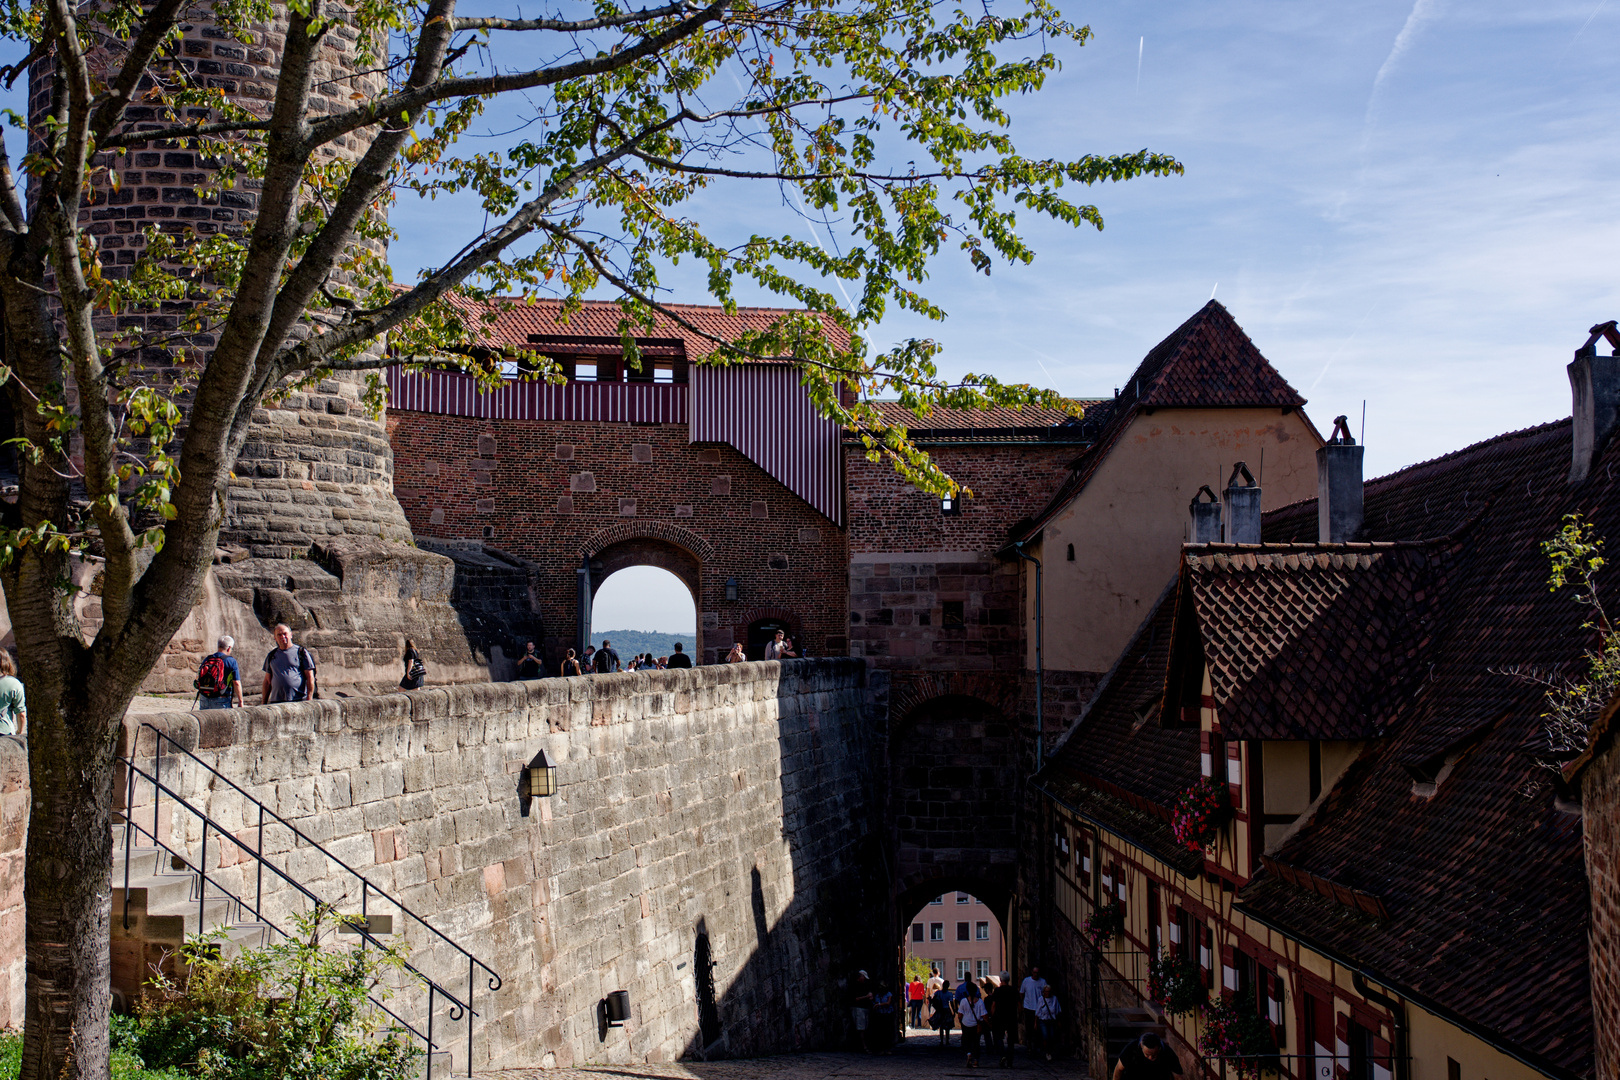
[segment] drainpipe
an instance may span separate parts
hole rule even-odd
[[[578,577],[576,644],[577,654],[583,669],[585,647],[588,643],[591,630],[591,608],[592,604],[591,585],[591,555],[583,555],[581,566],[575,570]]]
[[[1408,1057],[1408,1033],[1405,1007],[1403,1003],[1372,988],[1362,971],[1353,971],[1352,976],[1353,987],[1367,1000],[1389,1009],[1393,1016],[1395,1068],[1395,1080],[1410,1080],[1410,1067]]]
[[[1028,540],[1012,544],[1014,552],[1022,559],[1035,565],[1036,645],[1035,649],[1037,682],[1035,705],[1037,731],[1036,744],[1036,772],[1041,768],[1043,760],[1044,717],[1043,708],[1044,673],[1043,654],[1043,569],[1041,560],[1025,552],[1024,547]]]

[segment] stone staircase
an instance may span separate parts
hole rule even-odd
[[[1110,1063],[1117,1061],[1124,1048],[1144,1033],[1151,1032],[1163,1039],[1168,1039],[1168,1026],[1162,1016],[1149,1008],[1112,1008],[1107,1010],[1104,1027],[1108,1059]]]
[[[226,928],[219,944],[226,956],[268,943],[273,930],[212,885],[205,896],[201,877],[185,866],[174,868],[174,858],[160,848],[131,846],[126,855],[124,825],[115,825],[112,873],[111,983],[116,1007],[127,1009],[141,995],[143,985],[157,973],[173,977],[178,950],[188,936]]]

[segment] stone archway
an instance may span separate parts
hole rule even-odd
[[[651,566],[668,571],[680,580],[691,594],[695,622],[690,653],[694,658],[702,658],[703,632],[701,624],[703,566],[714,554],[713,544],[689,530],[664,522],[632,522],[613,526],[591,536],[583,547],[582,558],[589,558],[590,599],[593,603],[602,584],[615,572],[635,566]],[[581,628],[588,634],[589,625]]]

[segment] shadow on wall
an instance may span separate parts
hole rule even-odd
[[[724,893],[729,911],[700,915],[692,928],[692,1001],[698,1029],[683,1051],[684,1058],[706,1060],[850,1046],[853,1032],[848,1005],[849,988],[858,969],[881,974],[891,966],[894,949],[886,929],[892,924],[894,867],[881,824],[887,697],[886,675],[869,672],[872,705],[864,715],[830,712],[784,719],[779,728],[782,776],[780,839],[790,858],[791,880],[773,880],[769,864],[752,863],[747,871],[748,896],[742,895],[743,874]],[[785,662],[779,708],[787,706],[789,676],[800,664]],[[823,717],[839,724],[836,729],[822,727]]]

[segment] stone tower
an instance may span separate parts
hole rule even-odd
[[[382,418],[370,416],[361,401],[364,375],[343,373],[291,391],[259,407],[234,472],[217,564],[196,607],[145,688],[152,691],[189,692],[199,657],[226,631],[240,640],[239,655],[249,659],[270,646],[268,627],[286,621],[306,646],[320,650],[323,686],[350,684],[381,689],[397,680],[401,647],[408,636],[427,659],[435,682],[483,680],[505,672],[505,654],[539,632],[530,601],[530,568],[518,560],[476,552],[430,553],[411,546],[412,531],[393,491],[393,457]],[[147,144],[108,162],[83,210],[109,276],[128,274],[150,228],[210,233],[247,230],[257,209],[259,181],[242,176],[220,193],[199,192],[217,176],[217,164],[182,146]],[[238,105],[266,114],[273,99],[287,30],[285,18],[254,28],[245,42],[203,17],[183,23],[181,39],[154,72],[226,92]],[[104,317],[103,330],[133,328],[144,332],[140,358],[147,380],[182,379],[189,364],[205,363],[216,340],[207,332],[180,337],[184,304],[165,304],[157,309]],[[386,91],[384,77],[356,60],[359,32],[341,24],[328,31],[316,66],[312,109],[331,113]],[[50,106],[50,63],[40,61],[30,72],[29,111],[34,131]],[[158,126],[163,117],[140,97],[155,84],[144,79],[126,116],[137,125]],[[363,132],[330,143],[322,153],[357,158],[366,145]],[[88,595],[79,604],[87,632],[96,629],[100,602]],[[455,596],[479,598],[471,610],[456,610]],[[95,58],[111,68],[117,57],[103,52]],[[460,581],[471,574],[478,588]]]

